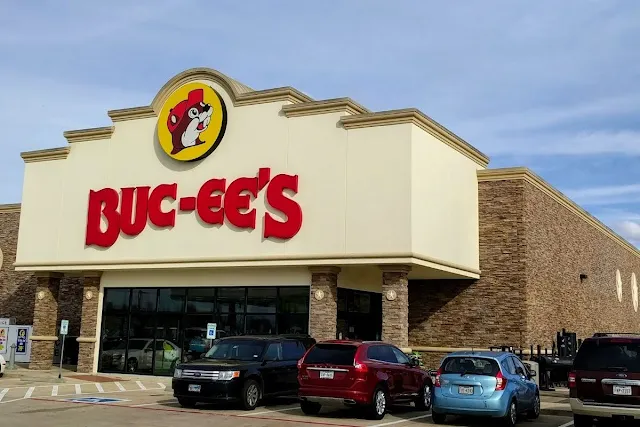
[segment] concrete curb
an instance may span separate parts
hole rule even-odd
[[[540,413],[543,415],[562,416],[572,416],[573,414],[569,406],[565,409],[566,408],[555,408],[541,409]]]

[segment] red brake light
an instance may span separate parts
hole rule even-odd
[[[507,384],[507,380],[502,374],[500,370],[496,375],[496,385],[495,390],[497,391],[501,391],[505,389]]]
[[[356,352],[354,358],[354,367],[356,372],[360,374],[365,374],[368,372],[368,368],[366,364],[362,362],[364,361],[363,360],[362,356],[363,350],[362,346],[356,350]]]
[[[570,372],[568,375],[568,387],[570,388],[574,388],[576,385],[576,376],[575,372]]]
[[[443,369],[439,368],[436,373],[434,384],[434,387],[441,387],[440,377]]]

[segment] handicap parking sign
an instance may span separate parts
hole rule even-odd
[[[97,397],[83,397],[81,398],[74,398],[64,399],[62,400],[77,403],[81,403],[102,404],[120,402],[125,402],[130,400],[124,399],[113,398]]]
[[[207,339],[214,339],[216,338],[216,334],[217,324],[215,323],[208,323],[207,326]]]

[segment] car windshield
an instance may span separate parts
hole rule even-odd
[[[640,343],[622,339],[618,340],[613,339],[609,341],[605,340],[599,342],[595,340],[583,342],[574,361],[574,369],[589,371],[640,372],[640,360],[638,356],[640,351]]]
[[[209,359],[230,360],[251,361],[257,361],[261,358],[265,348],[265,343],[261,341],[243,340],[224,340],[215,342],[211,349],[203,356]]]
[[[354,365],[354,358],[357,348],[356,346],[340,344],[316,344],[309,352],[305,358],[304,363],[311,364],[351,365]]]
[[[450,357],[445,360],[442,365],[444,374],[457,374],[464,375],[462,374],[481,375],[494,376],[498,373],[499,369],[498,363],[493,359],[477,357]]]

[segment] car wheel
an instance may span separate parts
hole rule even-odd
[[[137,372],[138,368],[138,363],[136,359],[134,358],[130,358],[127,362],[127,366],[126,368],[128,373],[133,373]]]
[[[382,386],[377,386],[373,394],[373,400],[367,409],[367,418],[374,420],[380,420],[384,417],[386,413],[389,400],[386,390]]]
[[[592,427],[593,425],[593,418],[587,416],[574,414],[574,427]]]
[[[179,398],[177,399],[180,406],[186,408],[193,408],[195,407],[197,403],[195,400],[182,398]]]
[[[261,396],[261,392],[259,384],[254,380],[250,379],[245,382],[243,387],[242,400],[243,406],[245,410],[253,410],[256,408]]]
[[[300,404],[301,409],[304,414],[309,415],[316,415],[320,412],[321,406],[321,404],[315,402],[301,401]]]
[[[435,424],[444,424],[446,420],[446,414],[432,412],[432,419]]]
[[[529,411],[528,411],[527,415],[529,419],[535,419],[539,418],[540,412],[540,397],[537,393],[534,399],[534,401],[533,408]]]
[[[518,416],[516,401],[513,399],[510,403],[506,413],[503,419],[503,423],[502,424],[506,427],[515,427],[517,422]]]
[[[430,384],[426,383],[422,388],[421,392],[418,398],[415,402],[416,409],[420,411],[427,411],[431,408],[432,402],[432,388]]]

